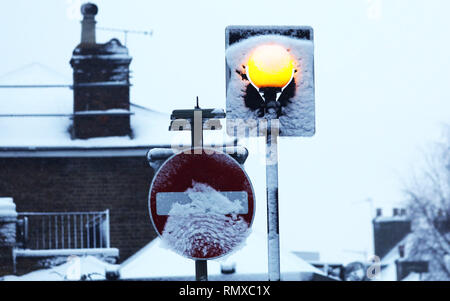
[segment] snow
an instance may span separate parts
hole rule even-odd
[[[150,150],[147,154],[147,159],[150,165],[154,171],[157,171],[166,160],[171,156],[175,154],[175,150],[174,149],[162,148],[155,148]]]
[[[399,253],[399,246],[404,245],[405,247],[405,257],[408,257],[408,254],[411,249],[414,237],[413,234],[410,233],[398,243],[382,258],[381,259],[381,264],[383,265],[387,265],[394,264],[395,266],[395,261],[400,258]]]
[[[279,35],[263,35],[249,38],[232,45],[226,51],[226,58],[227,64],[231,71],[231,75],[227,87],[227,118],[236,120],[250,127],[256,127],[256,124],[248,123],[247,120],[257,120],[260,122],[262,119],[257,116],[257,112],[251,110],[245,106],[244,100],[246,85],[252,84],[247,80],[243,80],[240,74],[247,74],[244,67],[252,50],[256,47],[263,44],[274,43],[284,46],[295,59],[297,66],[297,71],[294,75],[296,86],[295,94],[288,105],[284,107],[280,119],[280,136],[313,136],[315,132],[314,79],[314,63],[313,59],[314,51],[314,46],[312,41],[292,38]],[[229,127],[230,135],[232,134],[233,129]],[[264,116],[265,119],[271,116]]]
[[[404,244],[405,248],[405,257],[408,257],[408,253],[411,248],[413,240],[414,239],[413,234],[409,234],[393,247],[381,260],[381,271],[380,275],[375,277],[374,280],[383,281],[396,281],[397,277],[396,260],[400,259],[399,250],[399,246]]]
[[[0,114],[45,114],[72,113],[73,109],[73,91],[66,87],[62,88],[4,88],[0,89]],[[72,80],[38,63],[34,63],[25,66],[15,71],[4,74],[0,78],[0,85],[70,85]],[[5,122],[2,117],[0,120],[0,133],[4,133],[2,126]]]
[[[174,150],[170,149],[162,149],[157,148],[150,150],[148,153],[148,159],[151,160],[165,160],[167,159],[175,153]]]
[[[58,72],[42,64],[35,62],[28,64],[24,65],[15,70],[9,72],[3,73],[0,77],[0,85],[48,85],[46,84],[64,85],[71,84],[72,78]]]
[[[52,117],[0,117],[0,148],[56,148],[60,147],[71,148],[140,147],[161,146],[168,147],[181,145],[185,147],[189,146],[191,141],[190,131],[169,132],[170,118],[169,114],[163,113],[140,106],[131,104],[131,123],[133,138],[127,136],[119,137],[110,137],[86,139],[71,139],[69,128],[72,123],[70,116]],[[8,88],[0,89],[0,114],[73,114],[73,90],[67,88]],[[70,85],[72,80],[40,64],[34,63],[23,67],[16,71],[8,73],[0,77],[0,85],[46,85],[51,84]],[[227,136],[224,129],[215,131],[204,131],[204,143],[218,145],[231,143],[232,139]],[[156,99],[153,105],[157,106]]]
[[[130,84],[125,80],[111,80],[113,81],[101,82],[84,83],[80,83],[76,85],[78,86],[86,87],[97,86],[127,86]]]
[[[117,268],[118,266],[104,262],[92,256],[76,257],[72,256],[68,258],[66,263],[47,269],[40,270],[29,273],[22,276],[14,276],[10,275],[3,277],[3,281],[51,281],[74,280],[79,280],[84,275],[89,276],[91,280],[100,280],[105,279],[105,271]]]
[[[81,256],[98,255],[104,257],[110,257],[119,258],[119,250],[115,248],[90,248],[88,249],[55,249],[41,250],[19,249],[15,249],[13,252],[16,257],[41,257],[64,256],[69,256],[74,255]]]
[[[223,113],[223,109],[217,108],[214,109],[210,112],[213,114],[219,114]]]
[[[13,218],[17,217],[16,206],[12,198],[0,198],[0,218]]]
[[[380,222],[390,222],[399,221],[403,221],[410,220],[408,219],[410,218],[405,215],[397,215],[395,216],[383,216],[377,217],[376,216],[375,221]]]
[[[241,204],[239,200],[230,201],[227,197],[206,184],[193,181],[193,187],[185,190],[192,202],[186,204],[174,203],[170,211],[162,236],[163,243],[180,254],[191,258],[210,257],[216,257],[231,252],[242,244],[245,240],[249,232],[248,225],[242,218],[237,216],[238,212],[242,211]]]
[[[122,45],[118,39],[113,38],[108,42],[101,45],[101,46],[103,50],[112,54],[121,54],[128,55],[128,49],[124,46]],[[75,48],[74,52],[77,53],[81,52],[81,48],[77,48],[79,47]]]
[[[131,125],[133,133],[133,138],[127,137],[111,137],[84,139],[86,140],[76,139],[72,140],[70,136],[69,128],[72,123],[70,117],[0,117],[0,148],[9,148],[22,147],[27,148],[50,147],[98,148],[105,147],[141,147],[160,146],[169,147],[173,146],[177,149],[180,144],[183,148],[190,146],[191,139],[190,132],[184,131],[168,132],[170,121],[169,115],[148,109],[132,105],[131,114]],[[230,144],[233,140],[225,135],[225,131],[204,131],[204,143],[215,145]],[[5,113],[10,111],[4,111],[0,102],[0,114]],[[67,114],[72,114],[71,109],[63,112]],[[54,108],[46,111],[54,113]],[[42,106],[39,110],[43,110]]]
[[[414,273],[410,273],[408,276],[401,280],[402,281],[421,281],[421,275],[418,273],[412,272]]]
[[[79,115],[96,115],[103,114],[112,115],[116,114],[119,115],[130,114],[130,111],[123,109],[111,109],[107,110],[95,110],[83,111],[79,111],[74,114]]]
[[[151,242],[137,253],[124,262],[120,267],[121,279],[184,279],[193,280],[195,276],[195,264],[193,260],[181,256],[163,247],[161,239],[157,238]],[[208,276],[210,280],[267,280],[268,267],[267,248],[267,236],[254,229],[247,239],[245,246],[241,249],[226,257],[208,261]],[[282,280],[302,280],[300,273],[315,273],[323,275],[322,271],[310,265],[301,259],[289,252],[281,252],[281,268]],[[237,271],[233,274],[223,275],[221,265],[229,266],[234,263]]]
[[[192,203],[186,205],[174,204],[169,214],[170,215],[182,216],[192,214],[206,214],[210,213],[215,214],[236,214],[243,210],[239,200],[232,201],[228,199],[222,194],[207,184],[193,181],[192,188],[187,189],[186,192],[192,201]]]

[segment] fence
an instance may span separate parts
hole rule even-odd
[[[98,212],[57,212],[51,213],[45,212],[26,212],[18,213],[18,247],[24,249],[40,250],[53,249],[72,249],[95,248],[110,248],[109,214],[109,210]]]

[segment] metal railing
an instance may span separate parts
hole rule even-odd
[[[24,249],[40,250],[55,249],[72,249],[95,248],[110,248],[110,233],[109,210],[96,212],[24,212],[18,213],[18,247]]]

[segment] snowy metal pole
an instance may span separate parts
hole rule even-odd
[[[174,110],[171,115],[171,123],[169,129],[171,131],[191,130],[191,147],[195,149],[193,154],[203,155],[203,130],[221,130],[221,125],[219,119],[227,117],[224,111],[220,109],[201,109],[199,105],[198,96],[197,99],[195,109],[181,110]],[[159,168],[164,160],[174,154],[174,150],[160,149],[153,149],[148,152],[147,157],[150,165],[155,169]],[[197,281],[208,281],[207,268],[207,260],[203,259],[195,259],[195,272]],[[247,158],[248,152],[245,148],[234,147],[235,159],[242,164],[245,160]]]
[[[194,110],[193,119],[191,122],[191,143],[192,147],[203,147],[203,120],[202,111],[199,105],[198,97],[197,96],[196,106]],[[208,281],[207,268],[207,260],[195,260],[195,265],[196,281]],[[198,153],[197,149],[194,153]],[[200,149],[200,155],[202,152]]]
[[[278,119],[269,120],[267,125],[266,154],[266,172],[267,206],[268,241],[268,263],[269,281],[280,281],[280,254],[279,231],[278,195],[278,145],[277,141],[278,135]],[[272,123],[276,123],[274,127]]]
[[[206,281],[208,280],[207,271],[207,260],[195,260],[196,282],[197,281]]]

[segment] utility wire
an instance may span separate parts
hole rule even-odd
[[[46,70],[46,71],[66,80],[70,79],[69,78],[61,73],[49,67],[38,62],[31,62],[31,63],[24,65],[13,70],[12,70],[0,75],[0,79],[6,78],[16,73],[27,69],[34,66],[38,66]]]
[[[72,85],[63,84],[51,85],[53,84],[50,84],[46,85],[0,85],[0,88],[72,88]]]

